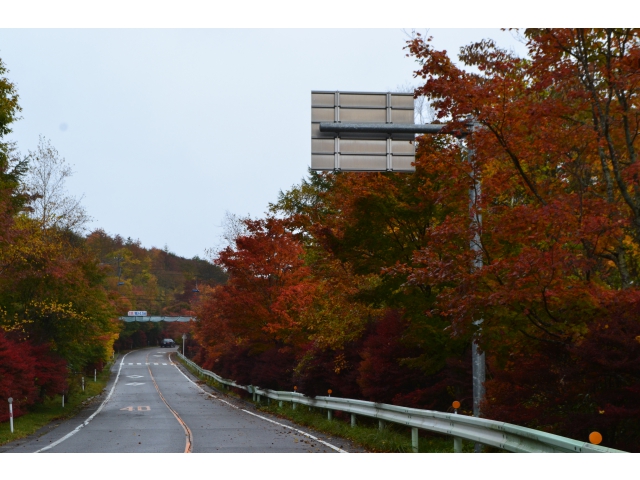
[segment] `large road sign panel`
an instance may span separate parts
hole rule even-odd
[[[414,171],[412,164],[415,156],[414,133],[378,133],[348,132],[336,133],[320,131],[320,123],[391,124],[414,124],[414,103],[413,94],[407,93],[379,92],[342,92],[312,91],[311,96],[311,135],[312,139],[311,152],[311,169],[316,170],[373,171]]]

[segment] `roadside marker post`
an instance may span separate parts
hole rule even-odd
[[[84,375],[82,378],[82,389],[84,393],[85,390],[85,386]]]
[[[462,453],[462,438],[454,436],[454,453]],[[457,414],[457,410],[461,405],[459,401],[455,401],[451,404],[454,409],[454,414],[458,415]]]
[[[13,412],[12,405],[13,399],[14,398],[10,397],[8,399],[9,406],[10,424],[10,430],[12,434],[14,432],[13,419]]]
[[[187,335],[185,332],[182,336],[183,342],[183,354],[186,358],[186,347]]]
[[[94,369],[94,382],[98,381],[97,380],[97,369]]]

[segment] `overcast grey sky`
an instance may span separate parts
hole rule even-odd
[[[1,29],[0,34],[0,56],[9,70],[8,78],[17,85],[23,111],[11,137],[23,154],[35,149],[40,135],[46,136],[76,171],[68,186],[71,194],[85,195],[84,206],[95,220],[90,227],[140,240],[145,247],[166,245],[181,256],[204,256],[205,249],[218,244],[225,210],[240,215],[262,216],[270,202],[276,201],[279,192],[301,182],[310,163],[310,90],[388,91],[408,83],[417,84],[411,75],[417,64],[403,50],[409,29],[99,29]],[[461,45],[489,37],[522,53],[526,49],[508,33],[495,29],[430,29],[436,46],[456,53]]]

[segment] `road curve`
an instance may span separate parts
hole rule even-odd
[[[256,410],[245,402],[218,393],[205,386],[197,384],[195,378],[179,364],[173,362],[175,349],[148,348],[129,353],[112,367],[113,374],[105,398],[77,417],[62,423],[42,436],[15,442],[2,450],[9,452],[137,453],[148,452],[160,453],[241,452],[330,452],[363,451],[342,439],[334,439]]]

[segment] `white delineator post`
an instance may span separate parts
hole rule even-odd
[[[84,393],[85,390],[85,386],[84,375],[82,378],[82,389]]]
[[[13,419],[13,412],[12,405],[13,399],[14,398],[10,397],[8,399],[9,406],[10,424],[10,430],[12,434],[14,432]]]
[[[97,380],[97,369],[94,369],[94,382],[98,381]]]

